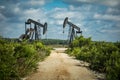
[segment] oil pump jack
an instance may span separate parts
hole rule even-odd
[[[80,28],[74,24],[68,21],[68,17],[66,17],[63,23],[63,30],[65,27],[67,23],[69,26],[68,41],[68,44],[72,44],[71,43],[77,35],[79,33],[81,33],[82,36],[82,31],[80,31]],[[63,32],[64,34],[64,29]]]
[[[19,38],[20,41],[24,39],[35,40],[40,40],[41,36],[41,28],[40,27],[44,28],[43,29],[43,35],[46,33],[47,29],[47,25],[46,21],[44,25],[38,22],[31,19],[28,19],[26,23],[25,21],[25,34],[22,34]],[[34,26],[32,29],[31,23],[35,24],[34,25]],[[27,25],[29,25],[29,28],[27,28]]]

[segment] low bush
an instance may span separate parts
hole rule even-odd
[[[37,42],[30,43],[26,42],[16,43],[18,42],[14,43],[16,42],[8,42],[1,39],[0,40],[0,80],[18,80],[22,77],[23,77],[29,74],[37,69],[37,64],[38,62],[43,60],[44,58],[50,54],[50,50],[46,47],[40,42],[37,41]]]
[[[120,76],[120,43],[118,42],[114,43],[110,42],[100,42],[100,41],[98,42],[92,41],[91,38],[84,38],[83,36],[79,36],[81,37],[77,37],[71,44],[70,47],[67,51],[67,53],[71,55],[76,57],[77,59],[89,62],[90,64],[90,66],[89,67],[94,70],[98,70],[97,71],[106,73],[106,79],[109,80],[118,80],[120,79],[119,74]]]

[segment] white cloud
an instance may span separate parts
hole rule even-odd
[[[0,20],[1,22],[7,20],[7,19],[4,15],[0,13]]]
[[[104,32],[111,33],[120,33],[120,30],[114,29],[116,30],[111,29],[113,30],[101,30],[101,32],[103,32],[106,33]]]
[[[100,14],[96,14],[95,13],[94,18],[97,19],[109,20],[116,21],[120,21],[120,15],[112,15],[106,14],[104,15]]]
[[[40,22],[45,22],[46,20],[46,15],[44,11],[42,9],[38,8],[38,9],[31,8],[26,10],[23,12],[22,18],[21,16],[20,19],[21,21],[25,21],[25,20],[30,18],[36,20],[38,20],[39,18]]]
[[[107,11],[109,13],[114,12],[118,12],[119,10],[118,9],[108,8]]]
[[[80,2],[85,3],[93,3],[100,4],[112,7],[116,7],[119,8],[120,6],[120,0],[62,0],[68,3],[75,4],[82,3]]]
[[[80,13],[82,12],[76,11],[68,11],[67,9],[63,11],[62,10],[58,11],[51,12],[54,13],[50,16],[56,19],[64,19],[65,17],[74,18],[79,19],[77,18],[82,19],[84,18],[82,14]]]
[[[15,13],[21,13],[21,11],[19,7],[15,7],[14,10]]]
[[[1,5],[0,8],[1,9],[5,9],[5,6]]]
[[[56,24],[61,25],[63,24],[63,20],[58,20],[57,19]]]
[[[71,10],[75,10],[75,7],[72,5],[70,5],[69,8]]]
[[[45,0],[31,0],[28,2],[29,4],[34,6],[35,5],[44,5],[45,4]]]
[[[120,5],[120,0],[102,0],[98,1],[105,5],[113,7]]]
[[[106,14],[111,14],[120,15],[120,10],[115,8],[109,8],[106,10]]]
[[[118,23],[117,25],[116,23],[116,28],[119,28],[120,30],[120,23]]]
[[[29,0],[27,4],[34,6],[42,6],[54,0]]]
[[[76,13],[78,12],[57,12],[56,14],[55,12],[54,18],[58,19],[62,19],[68,16],[72,18],[75,17],[75,13],[77,15]]]
[[[56,12],[57,11],[67,11],[68,9],[67,8],[63,8],[55,7],[52,11]]]
[[[28,15],[34,15],[38,13],[38,12],[42,12],[41,11],[40,9],[29,8],[31,9],[25,10],[24,14],[28,14],[26,15],[30,14]]]
[[[54,25],[52,24],[56,23],[52,20],[50,20],[49,23],[50,25]]]

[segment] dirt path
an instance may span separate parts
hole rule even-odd
[[[45,59],[44,61],[39,63],[39,65],[37,73],[35,73],[28,77],[26,80],[96,80],[93,74],[93,73],[90,72],[87,68],[83,67],[82,68],[82,63],[79,63],[81,62],[70,57],[66,54],[64,53],[65,49],[66,48],[55,48],[55,50],[52,50],[50,56]]]

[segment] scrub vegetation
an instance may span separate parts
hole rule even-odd
[[[50,54],[50,49],[48,48],[39,41],[35,41],[30,43],[30,42],[25,41],[21,42],[15,42],[10,41],[0,38],[0,80],[19,80],[23,77],[33,72],[37,69],[38,62],[43,60],[44,58]]]
[[[69,47],[69,49],[67,51],[68,54],[72,56],[75,56],[76,58],[77,59],[85,61],[90,63],[90,66],[88,66],[92,69],[106,74],[106,80],[120,80],[120,75],[119,77],[120,73],[120,42],[114,42],[116,43],[110,42],[106,42],[102,41],[102,42],[100,41],[96,42],[91,40],[91,38],[85,38],[82,36],[78,37],[76,37],[76,38],[71,44]]]

